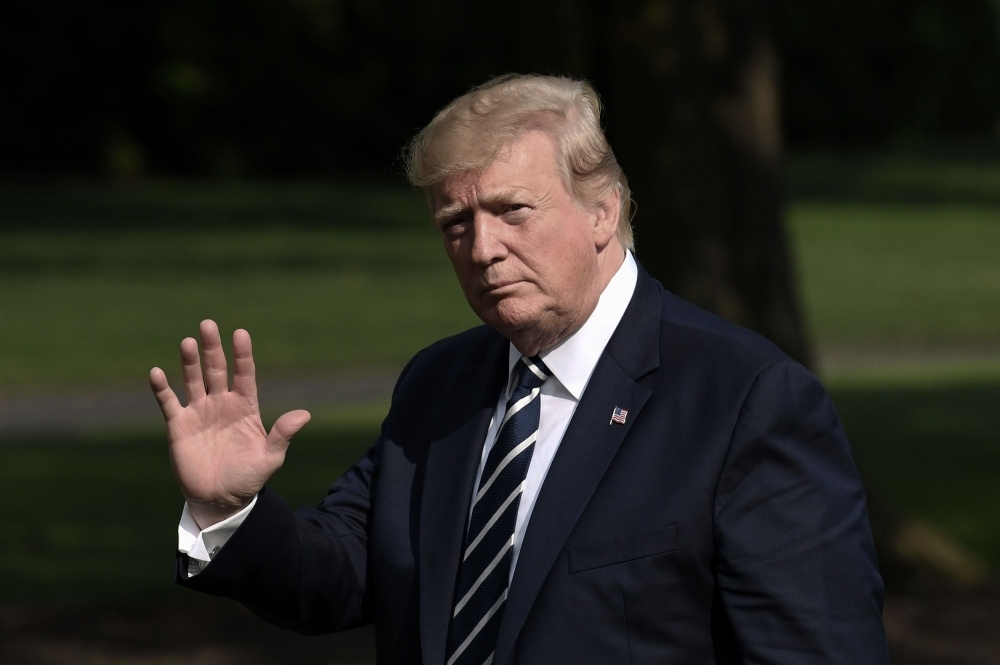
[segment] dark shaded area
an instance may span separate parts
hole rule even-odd
[[[170,476],[160,434],[142,436],[96,437],[9,442],[0,447],[3,496],[0,529],[3,540],[4,605],[0,606],[0,662],[52,665],[71,662],[300,663],[372,663],[373,637],[370,629],[311,639],[269,626],[234,603],[183,592],[171,584],[173,532],[181,502]],[[841,388],[833,394],[859,459],[890,498],[963,538],[994,563],[1000,556],[999,488],[987,483],[998,462],[995,439],[1000,411],[1000,388],[993,385],[927,388]],[[1000,592],[995,587],[945,592],[927,580],[911,579],[903,591],[895,591],[887,600],[885,619],[895,662],[905,665],[974,665],[995,663],[1000,650]],[[285,466],[272,484],[294,504],[316,502],[328,484],[372,442],[378,429],[372,424],[307,427],[294,443]],[[121,562],[111,567],[99,545],[66,539],[65,523],[79,523],[94,534],[114,534]],[[114,511],[98,511],[112,485],[138,498]],[[71,506],[47,489],[57,485],[77,498]],[[977,541],[965,531],[971,525],[987,538]],[[138,530],[143,515],[148,531]],[[96,573],[85,579],[80,570]],[[37,603],[42,590],[47,602]]]
[[[778,59],[774,36],[775,7],[767,2],[646,3],[640,0],[615,3],[608,16],[609,36],[606,45],[607,90],[609,136],[630,181],[640,206],[636,218],[637,254],[651,274],[683,298],[767,336],[792,357],[810,367],[813,357],[799,310],[791,260],[784,229],[781,160],[783,146],[779,109]]]
[[[784,72],[783,100],[786,132],[792,146],[903,145],[918,143],[934,136],[964,137],[997,130],[1000,82],[997,5],[976,0],[817,0],[810,2],[782,1],[777,16],[778,40]]]
[[[149,601],[183,597],[194,600],[196,594],[186,594],[172,584],[176,539],[176,525],[184,503],[171,472],[163,433],[156,431],[141,434],[95,435],[72,437],[41,437],[2,441],[0,450],[0,579],[4,580],[0,599],[5,602],[69,599],[111,600],[144,598]],[[363,420],[334,426],[314,422],[297,436],[283,466],[268,483],[294,506],[317,504],[329,486],[373,444],[378,432],[377,421]],[[110,547],[114,552],[114,564],[109,564]]]
[[[430,226],[422,196],[401,182],[384,183],[349,179],[335,183],[305,180],[293,182],[206,181],[202,180],[170,181],[59,183],[42,183],[0,186],[0,230],[36,229],[41,228],[115,231],[130,229],[168,228],[173,229],[229,229],[291,226],[307,228],[341,228],[389,231]]]
[[[198,665],[274,665],[292,663],[303,665],[363,665],[374,662],[374,632],[371,627],[320,637],[304,637],[269,625],[234,603],[200,596],[167,603],[105,603],[94,605],[67,604],[51,607],[0,607],[0,660],[25,665],[63,665],[74,661],[120,663],[132,662],[183,663]],[[925,596],[891,596],[887,599],[885,617],[892,661],[897,665],[994,665],[1000,652],[1000,638],[995,628],[1000,622],[1000,589],[985,589],[975,592]]]
[[[879,496],[941,527],[995,567],[1000,565],[1000,487],[995,480],[1000,464],[1000,449],[997,445],[997,433],[1000,429],[1000,385],[961,384],[952,386],[843,388],[832,391],[833,397],[859,464],[869,481],[878,488]],[[933,572],[901,565],[895,567],[882,565],[887,584],[898,590],[928,587],[934,585]],[[888,560],[892,552],[892,543],[882,541],[879,558]],[[899,515],[872,515],[885,523]],[[971,508],[979,515],[974,520],[964,516]],[[889,509],[884,504],[874,507],[882,512]]]
[[[294,663],[301,665],[363,665],[374,662],[374,630],[370,627],[319,637],[306,637],[267,624],[234,602],[200,596],[172,602],[103,603],[92,605],[69,603],[41,608],[0,606],[0,661],[25,665],[60,665],[71,662],[106,663],[190,663],[196,665],[263,665]]]
[[[113,598],[165,598],[177,593],[170,582],[176,522],[183,503],[170,471],[163,435],[155,431],[143,434],[36,438],[2,442],[0,453],[0,577],[4,580],[3,600],[76,597]],[[958,539],[992,565],[1000,564],[1000,487],[994,482],[1000,454],[995,444],[1000,425],[1000,387],[988,384],[927,387],[838,388],[832,393],[859,462],[886,498]],[[317,504],[330,484],[374,442],[379,428],[376,417],[334,424],[321,421],[308,425],[296,438],[283,467],[269,483],[294,506]],[[934,588],[934,579],[893,576],[899,572],[883,568],[898,592],[921,593]],[[121,557],[114,567],[106,564],[109,541]],[[122,504],[122,495],[135,498]]]
[[[1000,48],[996,11],[989,0],[714,1],[660,0],[638,3],[501,0],[467,4],[453,0],[348,0],[217,2],[102,2],[14,0],[6,4],[0,34],[5,100],[0,135],[0,172],[9,176],[68,174],[264,176],[368,172],[390,173],[402,143],[446,100],[490,76],[512,70],[568,73],[591,77],[603,91],[621,82],[622,70],[608,70],[609,43],[641,44],[673,31],[678,41],[660,41],[652,57],[660,68],[685,64],[690,78],[700,73],[681,52],[700,42],[708,60],[733,61],[733,51],[762,11],[773,26],[773,49],[781,68],[784,128],[793,146],[900,145],[941,137],[981,137],[994,131],[1000,105]],[[631,11],[632,29],[614,20]],[[750,26],[728,20],[732,17],[750,18]]]

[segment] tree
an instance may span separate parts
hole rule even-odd
[[[650,272],[682,297],[769,337],[792,357],[809,367],[813,361],[796,294],[794,273],[785,232],[781,161],[782,151],[778,62],[772,33],[773,9],[767,1],[741,0],[682,1],[656,0],[609,3],[603,52],[602,90],[614,112],[609,118],[609,134],[639,202],[636,224],[638,254]]]
[[[780,77],[774,34],[775,4],[769,0],[623,0],[605,3],[598,77],[609,108],[608,136],[627,174],[639,203],[636,220],[637,254],[650,272],[680,296],[762,334],[808,368],[813,366],[812,352],[797,297],[795,273],[785,230],[779,81]],[[930,526],[903,514],[868,485],[870,517],[884,575],[893,587],[929,577],[958,583],[975,583],[985,577],[985,569],[963,549]]]

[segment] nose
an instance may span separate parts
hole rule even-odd
[[[503,234],[504,226],[501,220],[489,214],[479,213],[474,219],[472,236],[471,259],[478,265],[486,266],[503,259],[507,254],[507,247],[503,240]]]

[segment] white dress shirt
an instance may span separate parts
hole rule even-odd
[[[622,317],[633,295],[637,281],[637,266],[631,252],[626,252],[625,260],[602,293],[594,311],[582,327],[553,347],[538,354],[553,375],[541,386],[539,432],[525,480],[525,485],[518,508],[510,574],[512,578],[520,549],[534,505],[551,463],[599,359]],[[249,506],[222,522],[200,531],[185,504],[178,530],[178,550],[189,557],[189,576],[201,572],[246,518],[256,501],[256,496]],[[496,409],[487,434],[473,492],[478,488],[483,468],[506,410],[506,403],[514,387],[513,370],[522,354],[510,343],[508,362],[509,370],[507,387],[498,398]]]
[[[540,353],[540,357],[551,373],[551,378],[542,384],[538,435],[526,475],[517,513],[510,573],[512,579],[519,552],[537,496],[569,424],[599,359],[631,300],[637,281],[637,267],[631,253],[626,251],[626,259],[602,293],[595,309],[584,325],[557,345]],[[506,411],[506,404],[516,385],[513,370],[523,355],[510,343],[509,348],[509,372],[506,390],[499,396],[494,416],[487,434],[473,492],[473,498],[479,486],[483,469]]]

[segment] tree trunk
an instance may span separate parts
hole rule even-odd
[[[609,139],[627,175],[638,203],[635,223],[637,255],[651,274],[681,297],[766,336],[806,367],[813,368],[813,355],[797,298],[795,273],[785,229],[779,79],[779,64],[773,41],[773,4],[767,0],[619,0],[605,3],[600,24],[604,31],[596,61],[598,88],[606,98]],[[870,516],[883,574],[895,589],[931,580],[964,586],[985,580],[985,568],[962,547],[932,527],[902,513],[869,487]]]
[[[813,359],[797,301],[793,269],[784,228],[777,56],[770,32],[770,8],[766,2],[655,0],[609,3],[599,85],[611,111],[608,118],[608,135],[629,178],[639,207],[635,220],[637,256],[654,276],[680,296],[770,338],[790,356],[810,367]]]

